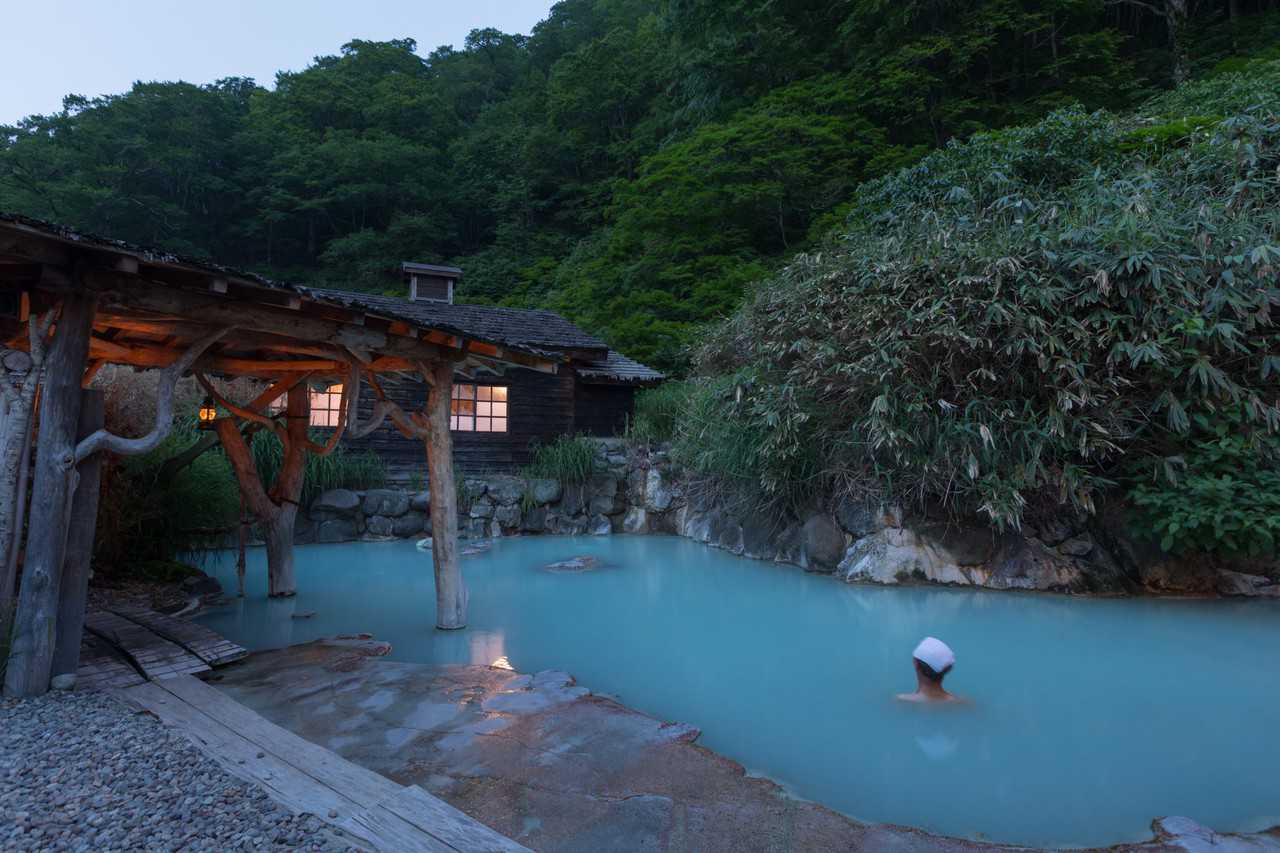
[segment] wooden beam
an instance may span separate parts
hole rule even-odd
[[[272,333],[302,340],[372,350],[380,354],[423,359],[449,358],[449,353],[444,348],[409,337],[391,335],[347,322],[316,318],[303,313],[164,286],[140,280],[121,281],[120,277],[96,272],[86,274],[86,284],[102,293],[104,304],[134,308],[199,319],[212,324]]]

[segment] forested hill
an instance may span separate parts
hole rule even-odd
[[[139,83],[128,93],[90,100],[69,95],[60,113],[23,119],[0,134],[0,207],[104,234],[214,258],[281,277],[377,291],[396,288],[399,261],[453,262],[466,270],[461,299],[557,308],[634,357],[676,370],[697,327],[736,306],[746,284],[766,275],[838,221],[855,184],[918,160],[926,151],[985,128],[1027,122],[1068,103],[1120,109],[1239,54],[1271,51],[1280,39],[1279,0],[564,0],[527,36],[477,29],[462,46],[419,53],[413,38],[381,43],[354,41],[299,72],[281,72],[270,90],[241,77],[209,84]]]

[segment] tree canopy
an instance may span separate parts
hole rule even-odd
[[[528,36],[476,29],[462,45],[421,54],[413,39],[350,42],[301,71],[279,73],[271,89],[238,77],[205,84],[144,82],[121,94],[91,99],[70,94],[57,114],[27,117],[0,131],[0,207],[125,239],[158,244],[283,277],[357,289],[394,289],[400,260],[450,262],[465,268],[461,299],[559,309],[633,356],[679,372],[702,325],[732,312],[750,283],[773,272],[839,222],[858,183],[898,169],[955,139],[1036,119],[1063,107],[1124,109],[1168,87],[1178,76],[1276,44],[1280,15],[1273,0],[1133,0],[562,0]]]

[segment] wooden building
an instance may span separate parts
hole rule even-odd
[[[455,467],[466,473],[509,472],[530,461],[535,447],[565,435],[611,436],[621,434],[632,414],[636,389],[661,383],[664,375],[619,353],[552,311],[455,304],[452,295],[461,272],[458,268],[406,263],[403,267],[405,297],[311,288],[307,291],[328,302],[401,318],[412,324],[549,357],[558,365],[553,372],[507,365],[502,371],[456,378],[451,406]],[[345,448],[374,450],[386,464],[390,483],[408,483],[422,476],[421,449],[389,425],[361,439],[343,438]],[[410,411],[420,409],[428,391],[421,381],[401,379],[384,383],[385,394]],[[331,427],[341,389],[312,393],[312,427],[318,429]],[[370,397],[361,401],[363,419],[375,403]]]

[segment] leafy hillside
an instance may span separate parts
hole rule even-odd
[[[1068,104],[1120,110],[1226,58],[1275,44],[1280,24],[1274,0],[1186,3],[1182,0],[958,0],[563,0],[527,38],[484,29],[472,32],[461,49],[444,47],[419,56],[412,38],[383,43],[354,41],[299,72],[279,74],[271,91],[238,77],[207,85],[139,83],[128,93],[94,100],[69,96],[60,113],[26,118],[0,133],[0,207],[123,238],[164,245],[284,277],[369,289],[394,288],[400,260],[449,261],[466,269],[463,299],[556,307],[636,357],[679,370],[697,328],[732,311],[749,283],[769,274],[839,220],[856,184],[917,161],[925,152],[982,130],[1029,122]]]
[[[759,285],[745,305],[711,334],[698,353],[702,380],[679,389],[684,417],[668,421],[678,457],[703,473],[770,500],[802,504],[817,492],[982,514],[1004,527],[1072,505],[1083,514],[1119,490],[1145,509],[1167,546],[1270,551],[1280,535],[1280,187],[1280,60],[1185,85],[1124,116],[1066,108],[1034,124],[977,135],[857,189],[846,222],[820,250],[803,255]]]

